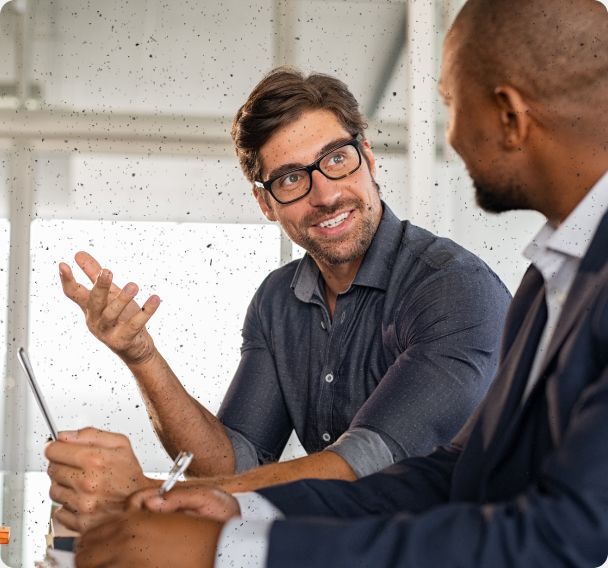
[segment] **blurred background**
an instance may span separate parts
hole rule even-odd
[[[267,272],[300,255],[276,226],[265,222],[239,169],[229,135],[231,119],[254,85],[273,67],[282,63],[333,74],[348,83],[369,121],[368,135],[377,158],[382,196],[399,216],[453,239],[479,254],[514,291],[526,266],[520,251],[543,223],[539,214],[519,212],[490,217],[475,206],[470,179],[443,137],[445,115],[436,91],[442,39],[462,0],[197,0],[130,0],[95,2],[76,0],[14,0],[3,4],[0,14],[0,382],[4,395],[0,409],[3,483],[1,524],[11,525],[11,543],[2,550],[2,559],[11,566],[30,566],[43,556],[50,506],[43,452],[48,433],[15,358],[18,346],[28,346],[39,381],[60,430],[91,425],[128,434],[146,472],[165,472],[171,463],[154,435],[134,381],[113,354],[90,337],[78,308],[62,295],[57,268],[59,260],[72,264],[77,250],[88,250],[113,272],[119,285],[131,280],[140,284],[142,301],[153,292],[164,301],[149,326],[159,347],[191,393],[207,406],[217,409],[238,362],[241,325],[249,299]],[[286,451],[290,457],[301,452],[294,438]]]

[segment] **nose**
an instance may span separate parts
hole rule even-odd
[[[342,185],[339,180],[331,180],[326,178],[320,171],[316,170],[312,172],[312,187],[309,196],[309,203],[313,206],[330,206],[336,203],[340,199],[342,191]]]

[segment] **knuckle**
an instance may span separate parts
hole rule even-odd
[[[86,476],[81,480],[80,487],[81,490],[84,495],[88,495],[95,494],[99,487],[98,481],[90,476]],[[82,500],[89,503],[90,497],[81,497]]]
[[[93,436],[99,432],[99,430],[98,429],[91,426],[87,426],[87,427],[82,428],[78,431],[81,436],[83,436],[88,437]]]
[[[138,332],[143,328],[143,324],[139,321],[138,321],[133,318],[134,319],[130,319],[127,323],[128,329],[132,332]]]
[[[53,501],[61,503],[61,492],[59,488],[56,484],[52,483],[50,488],[49,491],[49,495]]]
[[[95,472],[101,470],[104,465],[104,460],[102,456],[98,453],[90,453],[86,458],[85,462],[85,466],[86,470]]]
[[[83,514],[91,514],[97,512],[98,503],[96,499],[92,498],[83,498],[80,503],[79,512]]]

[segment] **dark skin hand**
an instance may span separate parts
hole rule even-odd
[[[181,568],[212,568],[215,560],[215,553],[222,525],[218,522],[182,514],[171,513],[161,514],[144,511],[132,511],[109,517],[101,524],[91,528],[84,533],[78,542],[75,559],[77,568],[100,568],[104,567],[121,568],[164,568],[177,565]]]
[[[196,484],[190,483],[180,483],[167,493],[161,496],[156,488],[148,489],[136,492],[129,498],[127,506],[129,510],[147,510],[151,512],[166,513],[174,513],[178,512],[222,522],[241,515],[239,504],[233,496],[219,488],[201,482]]]

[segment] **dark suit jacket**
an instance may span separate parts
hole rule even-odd
[[[525,275],[508,314],[498,375],[483,403],[448,447],[441,447],[428,457],[407,459],[383,471],[353,483],[334,481],[305,481],[259,491],[289,517],[272,525],[268,563],[269,567],[409,567],[488,566],[493,568],[532,567],[599,566],[608,555],[608,213],[603,219],[580,267],[549,348],[541,377],[524,405],[521,399],[544,321],[545,306],[541,275],[532,266]]]

